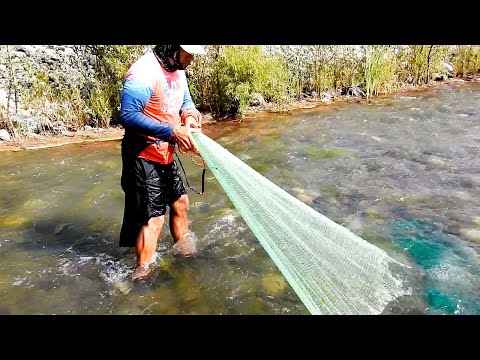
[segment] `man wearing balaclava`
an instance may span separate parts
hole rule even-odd
[[[199,153],[192,136],[192,132],[201,130],[201,115],[192,101],[184,71],[196,54],[206,54],[201,45],[158,45],[141,57],[130,67],[125,76],[121,97],[120,119],[125,129],[125,134],[122,140],[122,170],[121,185],[125,195],[125,208],[119,243],[120,247],[136,247],[137,266],[132,275],[132,279],[141,279],[150,273],[154,265],[158,238],[164,223],[167,205],[170,209],[169,218],[170,231],[174,240],[174,252],[181,256],[192,256],[196,251],[194,240],[188,228],[187,212],[189,207],[189,200],[173,154],[176,144],[182,153],[188,152]]]

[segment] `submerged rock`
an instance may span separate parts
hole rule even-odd
[[[125,295],[129,293],[133,287],[133,283],[126,280],[122,281],[119,280],[117,281],[112,282],[112,285],[115,291],[120,293],[121,294]]]
[[[480,229],[461,229],[460,231],[460,235],[464,237],[470,241],[477,242],[475,243],[480,243]]]
[[[276,274],[269,274],[263,277],[262,276],[261,283],[262,287],[269,293],[272,295],[280,295],[284,293],[288,286],[286,281],[285,280],[282,275]]]
[[[26,218],[21,216],[11,215],[9,215],[2,220],[4,221],[0,221],[1,226],[0,227],[12,227],[19,226],[23,225],[29,221],[30,220]]]

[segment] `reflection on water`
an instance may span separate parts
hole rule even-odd
[[[279,115],[210,127],[206,133],[249,165],[303,202],[388,252],[393,257],[412,266],[412,271],[403,275],[413,294],[397,300],[385,309],[385,314],[480,314],[480,155],[480,85],[475,83],[462,85],[441,85],[429,91],[374,100],[371,104],[348,104],[325,110],[308,109],[291,115]],[[0,314],[309,314],[243,221],[211,173],[207,171],[204,196],[189,192],[191,202],[190,217],[191,227],[198,241],[199,254],[192,258],[183,259],[173,256],[171,236],[165,224],[159,244],[155,271],[146,281],[131,283],[130,277],[135,261],[134,249],[120,249],[117,245],[123,210],[123,194],[120,187],[120,143],[116,141],[95,144],[73,145],[41,150],[1,154],[0,171]],[[200,188],[201,170],[182,156],[191,187]]]

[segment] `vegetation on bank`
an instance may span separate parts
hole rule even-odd
[[[351,94],[368,98],[395,91],[405,86],[427,84],[436,79],[449,76],[474,76],[480,72],[480,45],[447,46],[439,45],[395,45],[341,46],[337,45],[281,46],[235,46],[214,45],[206,47],[207,55],[197,57],[187,70],[192,97],[202,113],[210,113],[215,117],[242,116],[251,105],[265,102],[282,105],[304,98],[334,98],[339,95]],[[120,90],[125,72],[134,60],[152,46],[112,45],[75,46],[74,51],[93,60],[93,71],[74,81],[62,76],[30,71],[28,84],[22,84],[16,76],[15,63],[8,56],[2,69],[6,83],[6,91],[9,99],[21,98],[24,106],[52,121],[60,121],[72,130],[88,125],[95,127],[108,127],[119,123]],[[15,137],[22,133],[11,120],[10,115],[18,109],[5,108],[0,110],[0,128],[5,128]],[[23,67],[29,69],[28,64]]]

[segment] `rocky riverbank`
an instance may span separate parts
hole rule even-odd
[[[39,77],[55,86],[61,83],[70,84],[76,89],[95,74],[95,59],[85,46],[67,45],[28,45],[8,46],[0,46],[0,110],[4,110],[0,114],[0,144],[0,151],[31,149],[77,142],[94,141],[121,138],[124,130],[119,126],[104,128],[97,128],[90,126],[69,127],[57,116],[47,116],[56,112],[61,104],[47,102],[41,106],[41,112],[37,112],[31,107],[25,106],[20,89],[32,87],[34,83],[38,86]],[[260,94],[252,94],[251,106],[242,119],[233,119],[238,122],[243,119],[262,117],[273,112],[291,113],[298,109],[314,108],[327,109],[348,102],[365,102],[364,92],[359,88],[352,87],[337,93],[303,94],[295,102],[288,104],[278,104],[266,103]],[[430,85],[405,87],[399,91],[421,91],[441,82],[466,81],[439,74]],[[206,127],[232,119],[215,119],[209,114],[204,114],[204,122]],[[17,129],[22,129],[13,139],[7,129],[10,122]],[[1,117],[2,113],[8,113],[8,120]]]
[[[47,133],[39,134],[35,134],[6,141],[0,141],[0,151],[9,151],[32,150],[75,143],[117,140],[122,138],[125,130],[119,126],[107,128],[93,128],[89,127],[76,131],[66,131],[55,135]],[[204,130],[207,135],[209,131],[215,131],[215,128],[227,122],[240,124],[242,120],[247,121],[266,116],[270,116],[274,113],[293,113],[304,109],[327,110],[340,106],[350,102],[357,102],[366,103],[366,99],[358,96],[345,95],[334,98],[326,99],[307,98],[287,105],[279,105],[265,104],[261,106],[253,107],[243,119],[215,119],[207,115],[204,124]],[[440,84],[440,82],[436,82],[429,85],[417,86],[413,86],[403,89],[396,93],[376,97],[372,99],[373,100],[406,93],[427,91],[434,86]],[[451,78],[442,83],[454,83],[459,84],[466,83],[470,80],[458,79]],[[469,81],[480,81],[480,77]]]

